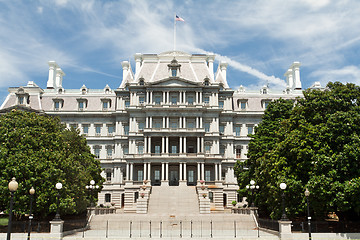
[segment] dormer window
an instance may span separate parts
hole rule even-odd
[[[109,86],[107,84],[104,89],[105,94],[110,94],[111,92],[111,90]]]
[[[209,86],[210,85],[209,82],[209,78],[205,78],[204,80],[204,84],[205,86]]]
[[[139,80],[139,84],[140,86],[144,86],[144,78],[140,78]]]
[[[87,107],[87,100],[85,99],[79,98],[81,99],[77,99],[78,103],[78,110],[80,111],[84,111]]]
[[[109,99],[101,99],[102,106],[102,110],[105,111],[109,110],[111,107],[111,100]]]
[[[85,85],[84,84],[81,88],[81,94],[85,95],[87,93],[87,89]]]
[[[178,62],[175,58],[170,62],[172,63],[168,64],[168,67],[171,72],[171,76],[174,77],[178,77],[179,75],[181,65]]]
[[[53,99],[54,105],[54,109],[55,111],[59,111],[63,106],[64,101],[62,100],[64,99]]]

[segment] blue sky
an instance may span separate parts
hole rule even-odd
[[[122,74],[121,61],[130,59],[134,68],[133,54],[138,53],[158,53],[173,50],[173,21],[175,12],[187,22],[177,22],[177,49],[191,53],[213,53],[217,55],[217,60],[226,60],[229,64],[227,76],[230,87],[234,89],[241,85],[251,89],[259,88],[268,82],[272,89],[283,89],[285,72],[292,62],[301,61],[301,77],[304,88],[310,87],[315,81],[320,81],[323,86],[329,81],[353,82],[360,85],[360,0],[295,0],[231,1],[187,0],[183,1],[165,0],[117,0],[110,1],[76,0],[0,0],[0,97],[1,103],[6,98],[8,87],[23,86],[29,81],[33,81],[41,87],[46,88],[49,60],[55,60],[66,74],[63,83],[64,89],[73,88],[78,89],[84,84],[89,88],[104,88],[107,83],[112,88],[116,88],[120,85]]]

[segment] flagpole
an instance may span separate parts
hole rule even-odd
[[[174,53],[175,55],[176,45],[176,14],[175,12],[174,19]]]

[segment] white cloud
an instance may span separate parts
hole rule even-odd
[[[43,7],[42,6],[38,6],[37,8],[37,12],[40,14],[44,13],[43,12]]]
[[[318,78],[322,85],[326,85],[326,83],[330,81],[334,82],[335,81],[339,81],[345,83],[350,82],[358,84],[360,84],[360,68],[356,66],[352,65],[351,65],[338,69],[330,69],[314,71],[311,75]]]

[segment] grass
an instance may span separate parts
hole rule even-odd
[[[8,218],[0,218],[0,226],[7,226],[8,224]]]

